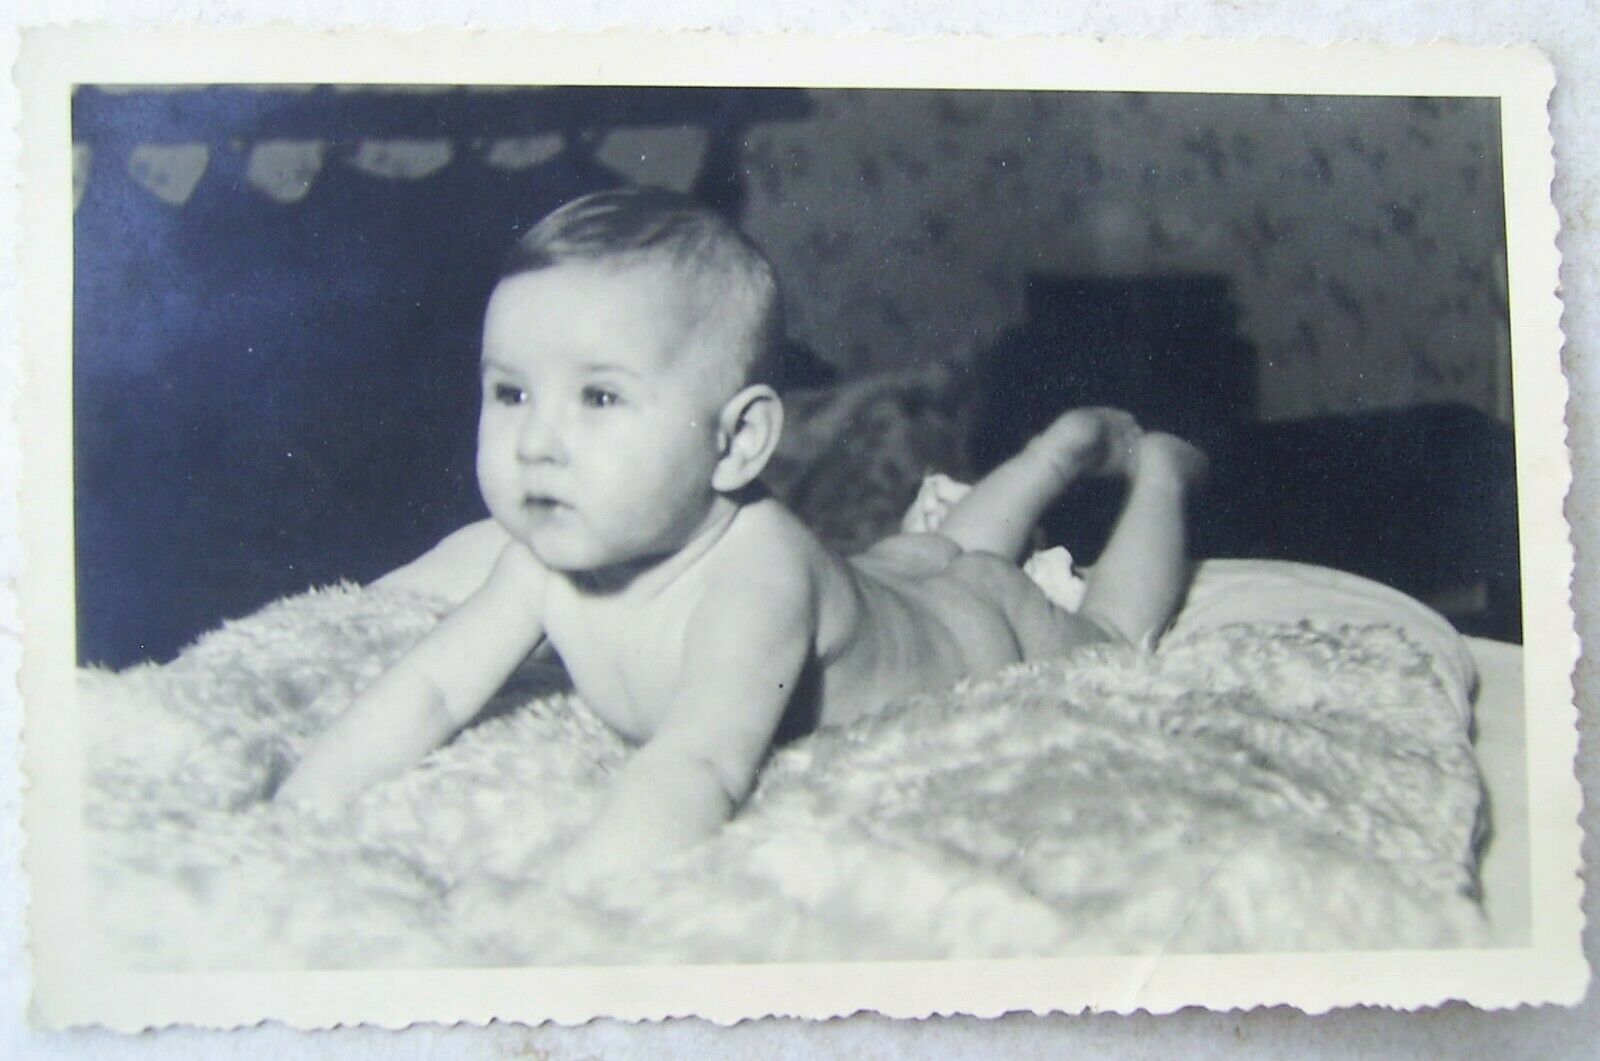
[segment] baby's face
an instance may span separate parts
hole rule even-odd
[[[485,319],[477,469],[481,491],[494,518],[551,569],[572,572],[594,571],[664,556],[678,550],[708,518],[715,495],[710,479],[717,462],[717,416],[727,395],[716,392],[705,330],[696,328],[690,286],[662,264],[568,263],[504,279],[491,296]]]

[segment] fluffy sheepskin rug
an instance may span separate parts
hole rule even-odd
[[[95,909],[113,956],[128,966],[163,970],[978,957],[1452,946],[1483,942],[1473,857],[1481,794],[1465,720],[1423,651],[1394,627],[1247,623],[1173,635],[1155,655],[1097,647],[1050,665],[1022,665],[904,705],[863,724],[815,734],[775,754],[747,805],[716,838],[664,864],[574,896],[543,886],[540,867],[582,828],[628,749],[543,668],[530,663],[475,725],[405,775],[372,790],[337,820],[319,821],[263,800],[292,761],[359,688],[436,621],[438,602],[395,592],[338,587],[285,600],[208,635],[169,665],[81,674],[79,699],[91,745],[86,801]]]

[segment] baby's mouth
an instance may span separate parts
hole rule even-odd
[[[549,495],[533,494],[525,494],[523,502],[524,508],[530,511],[543,514],[552,514],[569,507],[566,503]]]

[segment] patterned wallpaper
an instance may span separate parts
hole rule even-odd
[[[1163,95],[828,91],[813,93],[817,111],[809,121],[760,127],[746,141],[747,229],[770,252],[791,293],[792,328],[821,355],[851,373],[968,355],[1021,319],[1024,274],[1036,270],[1107,275],[1194,270],[1228,276],[1241,311],[1239,328],[1258,351],[1261,413],[1271,419],[1452,399],[1508,419],[1509,394],[1497,113],[1488,101]]]

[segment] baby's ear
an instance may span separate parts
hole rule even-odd
[[[773,388],[764,384],[754,384],[741,390],[723,406],[719,417],[718,432],[719,459],[713,473],[712,487],[719,492],[729,493],[747,486],[759,476],[772,456],[781,435],[784,421],[784,412],[781,400]]]

